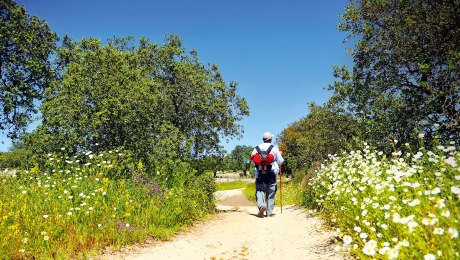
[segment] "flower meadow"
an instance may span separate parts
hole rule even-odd
[[[362,151],[355,151],[339,156],[333,156],[316,172],[316,176],[311,179],[303,197],[303,204],[316,210],[336,229],[336,235],[339,242],[335,250],[349,252],[361,259],[460,259],[459,221],[460,217],[460,153],[452,142],[449,146],[438,146],[431,151],[424,148],[412,153],[395,152],[390,156],[386,156],[381,152],[371,150],[367,144]]]
[[[77,156],[68,157],[63,155],[48,154],[46,166],[41,169],[36,167],[28,171],[19,171],[16,176],[0,177],[0,255],[0,259],[35,258],[86,258],[92,254],[96,254],[107,247],[118,248],[122,245],[144,241],[149,238],[167,239],[192,221],[205,217],[208,213],[213,212],[215,206],[213,197],[214,185],[211,173],[197,176],[187,163],[175,162],[171,171],[160,169],[153,174],[148,174],[140,162],[131,167],[125,167],[124,154],[118,150],[98,153],[87,152]]]

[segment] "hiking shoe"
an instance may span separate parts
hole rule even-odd
[[[258,217],[263,218],[264,216],[265,210],[266,212],[266,208],[267,207],[263,206],[259,208],[259,211],[257,215]]]

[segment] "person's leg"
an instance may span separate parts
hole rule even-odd
[[[272,215],[274,210],[275,197],[277,189],[277,185],[276,182],[268,185],[267,192],[267,215]]]
[[[256,195],[257,205],[259,209],[262,207],[267,207],[266,202],[265,196],[266,184],[262,183],[256,183]]]
[[[266,199],[267,198],[266,193],[268,186],[265,182],[262,181],[262,179],[258,179],[256,182],[256,198],[259,211],[258,212],[257,216],[262,218],[263,216],[264,218],[264,212],[265,214],[267,208]]]

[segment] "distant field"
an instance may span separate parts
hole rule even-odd
[[[241,181],[236,181],[232,182],[226,182],[216,183],[216,190],[228,190],[235,189],[246,188],[248,184],[247,182]]]
[[[234,182],[240,182],[249,183],[254,182],[252,171],[251,171],[249,172],[248,172],[247,176],[245,176],[241,173],[230,172],[226,173],[217,173],[217,178],[215,178],[215,182],[217,183]]]

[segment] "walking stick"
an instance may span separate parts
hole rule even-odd
[[[282,215],[282,169],[281,171],[282,167],[280,164],[280,199],[281,213]]]

